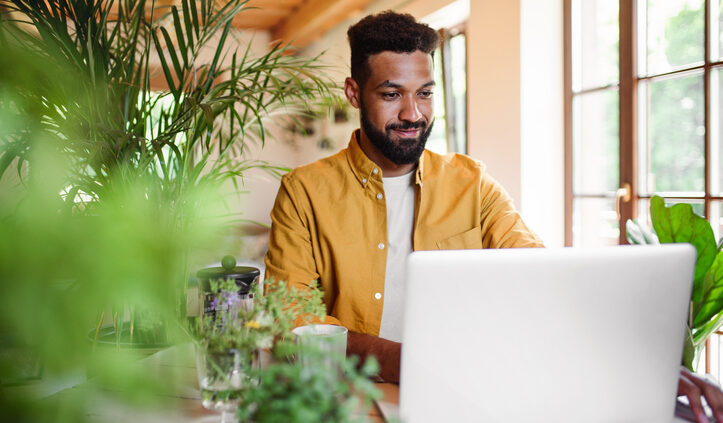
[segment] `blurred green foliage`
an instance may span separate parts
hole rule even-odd
[[[241,422],[250,421],[268,423],[315,423],[319,422],[340,423],[363,422],[368,420],[367,412],[372,400],[381,398],[381,393],[370,379],[378,373],[378,364],[372,355],[357,369],[358,357],[353,356],[340,363],[338,372],[331,371],[321,361],[316,365],[307,366],[287,363],[287,357],[299,352],[297,345],[281,343],[274,348],[275,362],[267,367],[254,370],[250,376],[259,381],[258,385],[243,386],[241,394],[242,400],[238,414]]]
[[[231,19],[245,9],[245,0],[223,2],[186,0],[166,10],[163,19],[148,17],[145,0],[101,1],[97,0],[0,0],[0,350],[37,353],[44,380],[17,388],[18,366],[33,366],[18,361],[18,354],[0,354],[0,421],[87,421],[89,406],[108,396],[139,404],[164,397],[147,395],[174,383],[173,378],[160,380],[134,366],[138,356],[133,350],[97,347],[87,339],[88,331],[96,326],[100,312],[108,306],[117,311],[120,324],[127,310],[149,310],[167,323],[165,328],[171,343],[188,339],[180,325],[190,258],[200,263],[222,251],[229,212],[219,188],[226,182],[238,183],[250,168],[261,167],[276,175],[284,169],[243,157],[248,142],[264,142],[271,117],[307,111],[324,104],[331,88],[315,58],[288,57],[279,45],[258,58],[226,42],[231,37]],[[64,386],[87,374],[96,381],[41,401],[46,384]],[[152,94],[150,79],[160,71],[170,89]],[[209,64],[195,61],[205,47],[214,53]],[[160,61],[160,69],[150,63]]]

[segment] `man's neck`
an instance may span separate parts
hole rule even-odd
[[[405,175],[413,171],[417,165],[416,163],[398,165],[390,160],[371,142],[363,130],[362,128],[359,131],[360,136],[358,137],[360,147],[367,157],[380,167],[381,170],[384,177],[393,177]]]

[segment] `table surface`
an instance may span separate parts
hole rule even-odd
[[[207,423],[220,421],[219,413],[205,409],[201,403],[197,380],[194,351],[191,344],[183,344],[166,349],[138,361],[137,365],[145,372],[149,373],[158,381],[169,381],[164,386],[167,391],[158,392],[158,401],[149,400],[149,404],[157,403],[163,406],[143,408],[133,407],[113,399],[113,395],[108,395],[106,399],[96,403],[88,412],[88,416],[91,421],[104,422],[130,422],[137,423],[152,422]],[[377,383],[376,387],[383,393],[380,401],[388,405],[399,405],[399,386],[391,383]],[[55,400],[62,402],[65,395],[78,395],[89,389],[89,381],[63,390],[51,396]],[[366,410],[360,410],[356,417],[366,416],[368,422],[385,422],[377,406],[373,404]],[[685,410],[678,407],[674,422],[688,422]]]
[[[88,416],[91,421],[104,422],[131,422],[135,423],[154,422],[205,423],[220,421],[220,413],[205,409],[201,403],[196,372],[195,358],[191,344],[183,344],[164,350],[138,361],[137,365],[156,379],[162,381],[169,381],[165,386],[166,391],[158,392],[158,401],[149,400],[150,407],[133,407],[113,399],[113,395],[108,395],[106,399],[98,402],[88,411]],[[387,403],[398,404],[399,398],[399,388],[397,384],[383,383],[376,383],[377,388],[381,391],[383,396],[381,400]],[[53,399],[62,402],[64,397],[81,394],[88,389],[88,381],[63,390],[53,395]],[[357,417],[367,416],[369,422],[385,422],[375,404],[371,404],[367,410],[359,410]],[[151,406],[154,402],[162,406]]]

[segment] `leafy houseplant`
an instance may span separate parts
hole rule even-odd
[[[239,407],[238,414],[241,421],[266,422],[351,422],[360,404],[368,405],[369,400],[379,395],[369,377],[377,373],[377,363],[372,359],[357,371],[355,358],[341,364],[344,373],[331,372],[323,366],[304,366],[299,362],[288,361],[299,351],[290,336],[295,323],[307,323],[312,317],[323,318],[325,314],[321,291],[314,289],[299,291],[283,282],[270,279],[265,282],[264,293],[257,284],[252,289],[254,299],[252,308],[239,307],[239,297],[234,280],[210,282],[213,298],[210,314],[202,317],[195,336],[199,346],[198,353],[206,356],[197,362],[208,369],[198,375],[201,385],[209,383],[209,374],[221,381],[214,381],[216,386],[225,386],[223,390],[201,388],[204,404],[232,404]],[[224,363],[230,355],[242,358],[243,362],[239,372],[244,374],[243,381],[223,373]],[[260,348],[271,352],[272,363],[263,367],[255,365]]]
[[[667,207],[661,197],[653,196],[650,203],[650,212],[654,233],[644,225],[630,220],[626,223],[627,236],[630,244],[647,244],[689,242],[697,249],[697,256],[690,310],[689,325],[690,332],[684,356],[684,364],[692,369],[694,350],[699,350],[707,338],[723,325],[723,237],[717,244],[711,224],[704,218],[694,213],[690,204],[682,203]]]
[[[40,115],[39,126],[52,137],[54,145],[72,164],[63,176],[59,208],[76,216],[95,217],[99,206],[109,198],[134,186],[144,185],[143,198],[163,214],[164,223],[182,233],[200,215],[195,191],[215,192],[227,182],[238,185],[248,170],[259,167],[276,176],[285,169],[243,156],[251,144],[266,142],[269,124],[275,119],[286,123],[294,113],[306,113],[327,104],[334,86],[326,77],[316,58],[290,56],[279,44],[255,59],[250,48],[233,42],[232,18],[246,9],[247,0],[182,0],[178,6],[162,8],[144,0],[57,0],[46,2],[26,0],[0,0],[0,48],[15,46],[57,72],[74,74],[73,85],[56,78],[37,79],[32,86],[19,85],[17,94],[26,100],[15,104],[17,115]],[[32,167],[32,152],[38,148],[37,138],[19,128],[0,134],[0,176],[16,167],[22,178]],[[154,325],[133,321],[137,309],[130,303],[131,321],[123,322],[123,311],[129,307],[128,303],[111,304],[117,342],[123,326],[134,328]],[[150,82],[159,76],[168,88],[160,90]],[[179,268],[171,280],[184,281],[185,269]],[[184,296],[186,286],[177,286],[176,299]],[[209,60],[198,60],[211,51]],[[72,125],[74,133],[62,133]]]
[[[275,174],[283,169],[244,156],[251,144],[265,142],[269,126],[276,118],[286,123],[288,114],[317,108],[333,87],[315,58],[290,57],[280,45],[255,58],[250,49],[233,45],[232,17],[246,9],[246,1],[183,0],[163,9],[143,0],[0,0],[0,271],[0,335],[12,340],[11,348],[30,348],[42,358],[43,376],[64,380],[95,359],[96,377],[111,390],[87,389],[66,391],[62,401],[39,402],[29,395],[13,395],[5,386],[6,377],[18,362],[0,353],[0,410],[7,421],[88,421],[88,408],[110,397],[141,404],[170,383],[139,371],[128,351],[93,351],[85,336],[101,307],[118,309],[117,326],[144,326],[141,322],[123,322],[122,309],[151,310],[169,324],[165,328],[172,342],[183,336],[176,325],[187,274],[189,252],[217,251],[228,213],[220,188],[225,182],[238,184],[249,169],[257,167]],[[152,92],[154,77],[165,81],[168,88]],[[3,183],[16,175],[20,182],[11,190]],[[210,52],[209,60],[197,59]]]

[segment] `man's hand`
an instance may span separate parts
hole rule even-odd
[[[708,423],[709,421],[703,409],[701,401],[701,396],[705,397],[706,401],[712,410],[714,418],[719,422],[723,422],[723,392],[720,387],[692,373],[686,369],[681,369],[678,388],[678,396],[686,395],[690,404],[691,410],[694,414],[698,423]]]
[[[349,331],[347,341],[347,355],[357,355],[360,359],[360,364],[365,362],[367,356],[374,355],[379,362],[380,370],[379,376],[387,382],[399,383],[401,352],[401,343],[395,342],[374,336],[355,332]]]

